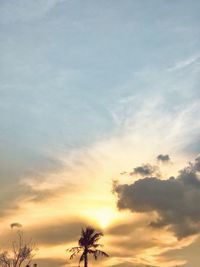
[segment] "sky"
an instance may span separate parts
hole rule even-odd
[[[200,211],[199,207],[200,193],[200,122],[198,118],[200,106],[200,20],[199,15],[200,1],[174,0],[101,0],[0,0],[0,183],[1,248],[8,247],[8,243],[15,235],[15,229],[10,229],[10,224],[14,222],[22,224],[24,233],[34,239],[38,248],[35,258],[40,266],[77,266],[78,258],[71,262],[66,252],[67,248],[76,244],[82,227],[90,225],[104,232],[102,243],[110,257],[96,263],[96,266],[111,267],[175,267],[198,267],[200,239],[199,234]]]

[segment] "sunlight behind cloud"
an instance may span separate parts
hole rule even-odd
[[[119,218],[120,217],[119,212],[118,212],[111,207],[107,206],[109,207],[98,207],[90,208],[89,206],[88,210],[84,211],[82,214],[88,218],[88,219],[96,222],[96,224],[103,228],[105,228],[109,226],[110,225],[115,222],[115,220]]]

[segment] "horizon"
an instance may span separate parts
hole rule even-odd
[[[111,256],[94,262],[89,260],[89,266],[116,267],[199,267],[200,227],[200,125],[198,118],[200,106],[200,19],[199,15],[200,1],[130,0],[123,1],[117,0],[103,1],[93,0],[1,0],[0,5],[0,30],[1,34],[0,51],[0,115],[0,170],[1,192],[0,218],[1,216],[0,245],[1,251],[8,249],[11,241],[15,238],[16,230],[21,229],[27,238],[32,238],[38,248],[34,260],[41,267],[78,266],[78,257],[70,261],[65,249],[76,246],[82,227],[91,226],[105,234],[100,241],[104,246],[103,250]]]

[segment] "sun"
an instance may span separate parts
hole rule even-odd
[[[101,228],[105,228],[112,224],[118,217],[118,216],[117,212],[110,207],[101,207],[103,208],[99,208],[95,209],[96,208],[90,209],[84,212],[84,217],[85,215],[88,219],[93,221],[98,224]]]

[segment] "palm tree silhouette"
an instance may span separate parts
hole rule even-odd
[[[109,255],[103,251],[102,251],[96,248],[103,246],[102,245],[98,243],[99,239],[104,235],[100,232],[96,232],[93,228],[89,227],[86,227],[86,229],[82,229],[81,236],[78,242],[79,246],[71,248],[66,250],[71,253],[70,260],[74,258],[76,256],[81,252],[82,253],[79,260],[79,266],[82,261],[84,261],[84,267],[88,267],[88,256],[89,254],[93,256],[97,261],[98,257],[98,256],[102,256],[109,257]]]

